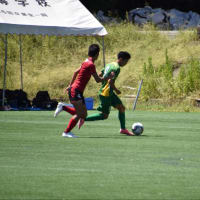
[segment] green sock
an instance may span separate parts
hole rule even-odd
[[[123,113],[119,112],[118,115],[118,116],[120,123],[121,129],[125,129],[125,112],[121,112]]]
[[[102,113],[96,113],[91,115],[90,115],[86,117],[85,121],[93,121],[100,120],[104,120],[104,117]]]

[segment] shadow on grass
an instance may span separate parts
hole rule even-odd
[[[114,139],[126,139],[133,138],[137,138],[150,137],[147,135],[133,136],[129,136],[124,135],[120,136],[79,136],[77,137],[83,139],[86,138],[96,139],[94,138],[98,139],[96,138],[101,139],[109,138]]]

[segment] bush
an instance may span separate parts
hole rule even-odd
[[[127,51],[131,53],[131,58],[127,65],[123,67],[116,82],[116,86],[121,90],[124,86],[137,87],[138,80],[144,79],[143,85],[140,96],[140,100],[161,99],[169,100],[183,98],[194,95],[198,95],[200,90],[200,61],[198,61],[200,44],[196,39],[194,31],[187,32],[183,31],[172,40],[166,36],[159,33],[154,27],[147,25],[141,28],[128,23],[123,23],[119,24],[113,24],[105,26],[109,34],[105,37],[106,57],[106,64],[115,61],[119,51]],[[91,37],[78,37],[68,36],[64,37],[48,36],[34,36],[28,35],[22,37],[22,42],[24,89],[27,92],[29,99],[34,98],[37,92],[41,90],[48,91],[51,98],[56,99],[60,99],[68,101],[67,95],[63,93],[64,87],[67,87],[72,77],[73,72],[87,57],[88,46],[92,43],[100,43],[101,49],[99,59],[95,62],[98,73],[103,68],[102,43],[101,38]],[[8,54],[7,77],[7,89],[15,90],[20,88],[19,40],[19,36],[15,35],[8,35]],[[96,100],[100,84],[95,83],[92,77],[84,93],[85,97],[92,97]],[[5,38],[4,35],[0,35],[1,54],[0,71],[0,85],[3,86],[4,46],[3,39]],[[173,75],[177,63],[181,63],[178,69],[179,72],[177,76]]]
[[[166,49],[165,57],[166,59],[164,64],[157,67],[157,68],[153,66],[151,56],[148,60],[148,64],[145,63],[143,69],[143,76],[144,80],[143,89],[143,94],[146,100],[148,100],[152,98],[158,98],[173,99],[185,97],[189,95],[193,92],[199,91],[200,87],[200,63],[199,59],[192,59],[187,61],[187,64],[180,66],[180,71],[177,77],[173,77],[173,62],[169,59],[168,54]]]

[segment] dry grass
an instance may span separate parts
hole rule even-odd
[[[151,57],[154,66],[159,66],[165,62],[165,51],[168,50],[168,55],[171,60],[176,63],[183,63],[187,65],[188,60],[191,58],[199,58],[200,43],[197,39],[195,30],[185,32],[181,30],[175,39],[169,39],[166,35],[160,34],[153,26],[146,26],[142,29],[131,24],[120,24],[105,26],[109,34],[105,37],[106,55],[106,63],[116,60],[116,56],[119,51],[124,50],[131,52],[132,58],[128,64],[128,65],[123,68],[116,84],[119,87],[126,86],[137,87],[138,82],[141,78],[144,64],[148,62],[149,57]],[[73,71],[80,66],[81,62],[87,57],[87,48],[92,43],[98,43],[97,39],[90,37],[73,37],[23,36],[23,55],[24,77],[24,90],[28,93],[29,98],[33,98],[39,90],[48,90],[51,98],[67,98],[63,93],[63,88],[69,85]],[[19,49],[17,44],[18,36],[9,36],[8,69],[7,87],[10,89],[16,89],[20,87]],[[85,92],[85,96],[89,96],[96,97],[100,85],[95,83],[95,82],[92,78]],[[97,71],[99,71],[103,68],[102,53],[96,63]],[[3,78],[3,62],[1,62],[1,76]],[[139,31],[142,30],[147,32],[145,34]],[[3,50],[1,53],[1,58],[3,58]],[[2,86],[2,78],[0,78],[0,83]],[[2,40],[1,42],[0,46],[3,46]]]

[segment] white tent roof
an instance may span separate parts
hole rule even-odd
[[[107,32],[105,29],[91,13],[83,6],[79,0],[14,0],[0,0],[0,32],[5,34],[9,33],[14,34],[26,34],[59,35],[96,35],[103,36],[107,34]]]

